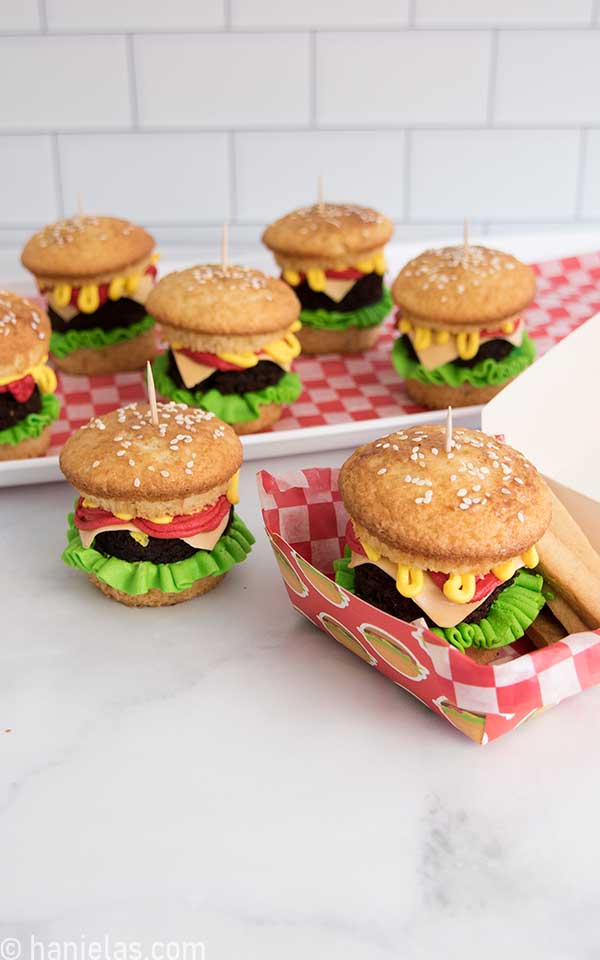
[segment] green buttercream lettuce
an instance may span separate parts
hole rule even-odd
[[[43,430],[58,418],[60,410],[60,402],[54,394],[44,394],[41,399],[41,406],[40,411],[28,414],[25,418],[11,426],[0,431],[0,444],[6,444],[14,446],[25,440],[39,437]]]
[[[505,646],[520,638],[535,620],[546,602],[542,592],[543,582],[542,576],[519,570],[514,581],[499,594],[485,617],[478,623],[463,623],[451,628],[431,627],[433,632],[462,651],[469,647],[494,648]],[[354,593],[355,583],[355,571],[349,567],[351,552],[347,546],[343,557],[334,562],[335,582],[349,592]]]
[[[147,314],[140,320],[125,327],[118,327],[108,330],[97,328],[82,330],[71,329],[65,333],[53,331],[51,336],[50,347],[51,353],[60,358],[64,358],[76,350],[83,348],[98,349],[111,345],[133,339],[153,327],[155,322],[151,316]]]
[[[384,286],[382,298],[378,302],[350,312],[331,311],[323,309],[314,310],[302,309],[299,320],[305,325],[328,330],[345,330],[352,327],[361,328],[368,328],[380,324],[392,309],[393,303],[389,290]]]
[[[412,379],[428,384],[457,387],[467,382],[474,387],[500,384],[520,373],[532,363],[535,357],[535,347],[529,335],[525,333],[520,347],[514,347],[508,356],[501,360],[487,358],[470,367],[460,366],[451,361],[432,370],[427,370],[410,355],[401,337],[395,341],[392,352],[392,362],[399,375],[404,379]]]
[[[204,392],[200,389],[191,390],[183,387],[178,388],[168,373],[168,354],[164,353],[155,358],[152,365],[155,384],[157,392],[171,400],[210,411],[226,423],[238,423],[247,422],[257,419],[262,405],[271,403],[290,404],[298,398],[302,390],[300,378],[295,374],[286,372],[280,381],[275,385],[240,395],[234,394],[222,394],[214,389]]]
[[[201,578],[221,575],[246,558],[250,551],[255,539],[240,518],[235,514],[227,532],[222,535],[212,551],[200,550],[187,559],[168,564],[155,564],[147,561],[129,562],[113,557],[108,557],[91,547],[83,547],[72,513],[68,515],[67,547],[62,555],[63,561],[72,567],[95,575],[100,581],[131,596],[142,595],[155,588],[165,593],[177,593],[186,590]]]

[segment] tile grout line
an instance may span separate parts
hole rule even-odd
[[[317,33],[313,29],[309,34],[309,75],[308,79],[309,83],[309,122],[311,129],[317,128]]]
[[[48,33],[48,22],[46,5],[45,0],[37,0],[38,11],[40,23],[40,29],[41,33],[46,34]]]
[[[137,90],[136,63],[135,58],[134,35],[128,34],[125,39],[126,43],[126,55],[131,114],[131,128],[135,130],[139,129],[139,110]]]
[[[237,225],[237,209],[238,205],[237,188],[236,149],[236,136],[235,131],[231,130],[228,135],[229,188],[228,221],[233,225]]]
[[[573,220],[576,222],[582,221],[583,209],[583,200],[585,166],[587,157],[588,139],[587,133],[584,129],[580,130],[576,185],[575,194],[575,200]]]
[[[416,4],[417,0],[408,0],[408,21],[407,26],[414,29],[416,26]]]
[[[232,21],[231,0],[223,0],[224,26],[226,30],[231,30],[232,26]]]
[[[404,218],[409,224],[411,221],[411,184],[412,180],[411,173],[412,149],[412,135],[410,130],[405,131],[404,156],[403,200],[404,214]]]
[[[59,217],[64,217],[65,213],[64,194],[62,181],[59,143],[58,138],[58,134],[55,133],[51,135],[51,146],[53,167],[55,187],[56,198],[58,206]]]
[[[491,31],[490,65],[488,79],[488,93],[487,102],[486,121],[488,127],[493,127],[494,123],[496,87],[497,79],[498,54],[499,40],[499,31],[495,29]]]

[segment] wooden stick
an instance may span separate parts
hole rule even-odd
[[[82,198],[82,195],[79,191],[76,195],[77,215],[77,219],[80,224],[84,214]]]
[[[158,413],[155,387],[152,369],[150,361],[147,361],[146,371],[147,373],[147,389],[151,415],[151,419],[154,426],[158,426]]]
[[[452,411],[452,407],[448,406],[446,423],[445,430],[446,436],[445,443],[445,447],[446,453],[450,453],[453,445],[454,445],[453,436]]]
[[[469,219],[465,217],[463,225],[463,245],[465,253],[469,245]]]
[[[221,249],[221,263],[224,268],[228,265],[228,225],[227,221],[225,221],[222,228]]]
[[[323,176],[319,174],[318,179],[318,201],[319,213],[322,215],[324,212],[324,189]]]

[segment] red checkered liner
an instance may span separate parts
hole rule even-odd
[[[286,430],[330,424],[337,424],[419,412],[424,409],[409,400],[389,359],[395,333],[391,316],[383,326],[382,334],[375,348],[364,354],[355,356],[300,357],[295,365],[304,387],[302,395],[294,405],[286,408],[274,430]],[[600,309],[600,252],[534,265],[538,278],[538,289],[535,301],[524,314],[540,355]],[[75,377],[62,375],[59,395],[63,401],[62,416],[53,428],[51,453],[57,453],[69,434],[93,415],[101,414],[122,403],[145,399],[144,377],[140,372],[106,377]]]
[[[338,470],[314,468],[276,476],[262,470],[257,477],[264,521],[291,603],[299,612],[478,743],[486,743],[508,732],[540,711],[600,682],[600,631],[578,633],[548,647],[524,653],[525,646],[508,649],[506,660],[480,666],[428,629],[403,622],[338,587],[332,579],[334,560],[342,556],[347,515],[338,490]]]

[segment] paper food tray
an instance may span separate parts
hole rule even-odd
[[[504,658],[486,666],[477,664],[429,630],[403,622],[347,592],[333,582],[333,561],[343,554],[344,534],[348,517],[338,490],[338,470],[313,468],[275,476],[263,470],[257,477],[264,522],[289,598],[295,609],[378,671],[408,691],[474,741],[483,744],[502,736],[539,712],[600,682],[600,630],[579,632],[543,649],[529,649],[525,640],[503,649]],[[592,376],[600,351],[600,314],[580,329],[503,391],[484,411],[483,427],[490,434],[505,434],[507,441],[523,451],[541,470],[583,527],[596,549],[600,549],[600,442],[594,416],[598,380]]]
[[[391,316],[384,324],[381,336],[375,348],[361,355],[313,357],[300,357],[294,366],[303,381],[304,390],[298,401],[284,410],[282,418],[271,432],[243,438],[247,460],[355,446],[376,435],[378,419],[391,424],[388,428],[381,422],[379,429],[396,429],[414,423],[434,422],[440,415],[429,413],[409,400],[389,358],[395,334]],[[93,378],[60,375],[59,395],[63,403],[61,416],[52,429],[52,444],[46,457],[23,461],[0,461],[0,486],[62,480],[56,454],[71,432],[94,415],[100,415],[124,403],[146,398],[143,373],[135,372]],[[600,252],[533,265],[538,276],[538,292],[535,300],[525,313],[530,334],[535,338],[538,355],[542,354],[600,308]],[[479,422],[480,406],[456,410],[455,423],[462,425],[474,425]]]

